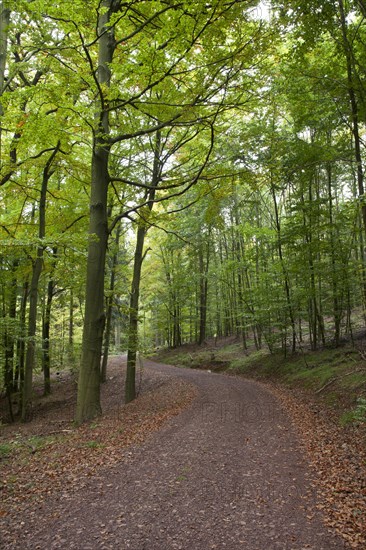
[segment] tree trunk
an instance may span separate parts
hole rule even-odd
[[[364,0],[357,0],[357,3],[364,18],[366,18],[366,1]]]
[[[127,368],[125,386],[125,402],[128,403],[135,399],[136,395],[136,361],[138,346],[138,324],[139,302],[142,263],[144,259],[143,250],[145,237],[147,230],[147,220],[142,219],[138,226],[134,259],[133,274],[133,278],[131,287],[129,320],[128,339]],[[148,212],[151,212],[154,204],[156,189],[159,183],[162,169],[161,162],[161,134],[159,130],[156,135],[156,140],[154,150],[154,160],[151,187],[146,193],[145,198],[147,202]]]
[[[4,379],[4,383],[7,394],[10,396],[12,392],[16,391],[17,387],[15,378],[14,365],[15,338],[14,333],[14,327],[10,326],[11,327],[6,327],[4,336],[5,358]],[[15,273],[16,269],[19,265],[19,261],[14,261],[12,265],[12,278],[9,290],[8,303],[8,318],[14,322],[15,322],[16,318],[17,292],[17,281]],[[4,301],[4,314],[6,315],[5,303]]]
[[[49,280],[47,286],[47,295],[42,328],[42,344],[43,348],[42,359],[42,367],[44,379],[44,395],[49,395],[51,392],[50,360],[50,337],[51,315],[52,302],[54,297],[55,283],[53,276],[57,254],[57,247],[53,247],[53,254],[52,267]]]
[[[88,249],[85,308],[83,331],[82,354],[79,374],[76,419],[77,424],[90,420],[101,414],[100,395],[100,364],[105,320],[104,303],[104,271],[108,236],[107,217],[108,162],[108,154],[101,144],[95,143],[92,163],[92,188],[90,206],[89,241]],[[97,137],[94,142],[101,141]]]
[[[17,384],[17,388],[20,392],[19,407],[18,413],[21,414],[22,402],[22,396],[24,377],[25,353],[26,327],[26,311],[28,298],[29,286],[29,282],[30,281],[26,280],[23,285],[23,290],[20,307],[19,316],[21,335],[17,342],[16,366],[15,371],[15,383]]]
[[[362,214],[364,232],[366,233],[366,208],[364,184],[364,176],[361,149],[361,142],[359,128],[359,111],[356,93],[354,85],[354,64],[352,58],[352,47],[349,41],[347,31],[347,22],[343,0],[338,0],[342,30],[343,44],[347,69],[348,90],[352,119],[352,129],[354,140],[354,149],[357,172],[357,176],[358,190]],[[359,4],[363,7],[362,3]]]
[[[349,40],[347,30],[347,21],[344,4],[344,0],[338,0],[342,32],[343,44],[347,71],[348,93],[351,111],[352,121],[352,131],[354,142],[354,151],[356,166],[358,193],[361,209],[362,222],[364,235],[366,235],[366,205],[364,183],[364,175],[361,148],[361,141],[359,127],[359,108],[354,83],[355,72],[354,61],[352,57],[352,46]],[[363,293],[366,308],[366,285],[365,268],[363,268]],[[358,3],[364,17],[366,13],[366,8],[364,0],[359,0]]]
[[[8,42],[8,28],[10,20],[10,10],[5,6],[9,3],[5,1],[0,3],[0,96],[3,94],[5,81],[5,73],[7,56]],[[0,116],[4,115],[3,114],[3,107],[0,102]],[[1,152],[1,126],[0,128],[0,154]]]
[[[37,305],[38,299],[38,287],[43,265],[43,260],[44,246],[40,244],[37,248],[37,253],[36,258],[33,263],[32,274],[29,292],[29,315],[28,319],[27,344],[25,362],[22,401],[22,413],[21,417],[23,422],[29,421],[32,415],[33,372],[35,364],[37,317],[38,309]],[[60,141],[53,151],[48,160],[44,169],[43,174],[39,205],[39,238],[41,242],[44,239],[46,230],[46,199],[48,183],[53,173],[52,166],[60,147]]]
[[[138,346],[138,320],[139,298],[141,275],[141,271],[143,259],[143,249],[146,230],[144,225],[138,227],[134,259],[133,276],[131,288],[128,338],[127,369],[125,385],[125,402],[128,403],[135,399],[136,395],[136,386],[135,382],[136,376],[136,361]]]
[[[71,287],[70,291],[69,302],[69,310],[68,333],[68,361],[71,367],[73,367],[75,362],[74,351],[74,297],[73,290]]]
[[[207,306],[208,284],[208,278],[209,256],[209,244],[207,243],[206,259],[204,256],[204,243],[201,243],[198,251],[200,283],[199,286],[199,331],[198,344],[201,345],[204,343],[206,336]]]
[[[115,274],[118,263],[118,250],[121,231],[121,225],[119,224],[116,231],[115,243],[116,249],[112,259],[111,271],[110,278],[109,295],[107,301],[106,325],[105,332],[104,341],[103,356],[101,370],[101,381],[102,383],[106,382],[107,372],[107,367],[110,343],[111,332],[112,318],[114,295],[113,296],[115,285]]]
[[[329,224],[331,256],[332,276],[333,311],[334,327],[334,336],[335,344],[338,348],[340,341],[340,334],[342,313],[340,305],[337,273],[336,260],[336,241],[337,241],[334,228],[332,184],[332,168],[330,163],[327,163],[327,167],[328,199]]]
[[[275,214],[275,220],[277,235],[277,248],[284,280],[284,287],[286,299],[288,313],[290,321],[292,334],[291,341],[292,341],[291,348],[292,353],[295,353],[296,349],[296,328],[295,319],[291,297],[290,287],[290,283],[286,267],[284,261],[282,245],[281,229],[281,225],[277,201],[273,184],[271,182],[271,190],[274,204]]]
[[[240,223],[239,208],[236,193],[234,197],[235,201],[234,217],[235,223],[235,240],[234,244],[235,250],[235,257],[237,264],[237,269],[238,303],[238,310],[237,319],[239,323],[239,327],[238,327],[242,342],[243,349],[247,350],[245,323],[245,304],[244,295],[245,291],[244,287],[245,275],[242,265],[245,257],[245,250],[243,237],[240,231]]]
[[[177,297],[175,297],[175,303],[173,311],[173,347],[176,348],[182,345],[181,330],[180,309],[179,303],[178,302]]]
[[[115,322],[114,330],[115,346],[117,350],[120,350],[121,348],[121,329],[120,314],[119,312],[119,317],[117,322]]]
[[[82,353],[79,373],[77,403],[75,420],[77,425],[101,415],[100,392],[100,367],[105,320],[104,301],[104,275],[108,235],[107,196],[109,180],[108,164],[110,151],[108,140],[109,126],[108,105],[104,97],[99,97],[99,112],[96,117],[97,123],[93,141],[91,181],[89,237],[87,264],[85,311],[83,330]],[[98,23],[99,46],[98,57],[98,70],[96,75],[102,95],[105,87],[109,87],[111,78],[110,67],[115,46],[113,28],[108,27],[112,4],[112,0],[103,0],[102,5],[105,10],[100,16]]]

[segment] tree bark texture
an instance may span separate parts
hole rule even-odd
[[[107,374],[107,367],[110,343],[111,330],[114,295],[113,295],[115,286],[116,270],[118,263],[118,249],[121,231],[121,225],[119,224],[117,228],[116,233],[115,242],[116,250],[113,256],[112,261],[110,279],[109,294],[107,302],[106,325],[104,339],[103,357],[102,361],[101,370],[101,381],[102,383],[106,382]]]
[[[107,196],[109,180],[108,166],[110,150],[108,142],[109,126],[108,103],[104,97],[100,95],[98,109],[96,116],[97,123],[93,139],[89,231],[86,284],[85,312],[83,330],[82,353],[79,373],[77,403],[75,420],[78,425],[92,419],[101,414],[100,393],[100,368],[105,321],[104,294],[105,266],[108,235]],[[112,62],[115,45],[113,28],[108,27],[113,4],[112,0],[104,0],[101,6],[106,9],[100,16],[98,23],[99,48],[98,55],[98,69],[96,76],[100,90],[103,95],[103,88],[109,87],[111,77],[109,64]]]
[[[36,338],[37,324],[38,302],[38,292],[39,280],[42,272],[43,264],[44,245],[40,244],[37,248],[36,258],[33,262],[32,270],[32,274],[29,291],[29,310],[27,340],[22,397],[22,412],[21,417],[23,422],[31,420],[32,414],[33,371],[34,371],[36,355]],[[39,232],[38,234],[40,242],[44,239],[46,230],[46,203],[48,183],[53,173],[52,165],[60,147],[60,141],[53,151],[48,160],[44,169],[39,204]]]
[[[133,274],[133,278],[131,288],[129,321],[128,338],[127,369],[125,385],[125,402],[128,403],[135,399],[136,395],[136,361],[138,346],[138,326],[139,300],[141,276],[141,270],[144,257],[143,253],[144,241],[148,226],[147,220],[142,219],[138,226],[134,259]],[[159,183],[161,174],[161,132],[157,130],[154,152],[154,159],[151,188],[146,194],[148,212],[152,212],[157,187]]]

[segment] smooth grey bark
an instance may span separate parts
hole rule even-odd
[[[125,402],[128,403],[136,398],[136,362],[138,347],[138,323],[141,274],[142,265],[144,258],[143,248],[146,234],[149,226],[147,220],[141,219],[138,226],[136,241],[136,245],[134,257],[133,276],[131,287],[129,317],[128,340],[127,363],[127,368],[125,386]],[[161,154],[161,132],[157,130],[154,151],[154,158],[151,188],[145,195],[148,211],[152,212],[157,188],[160,180],[162,167],[160,158]]]
[[[295,319],[292,302],[289,277],[287,271],[284,260],[282,241],[281,224],[277,201],[277,200],[273,183],[271,181],[271,191],[274,205],[275,217],[275,222],[277,237],[277,249],[283,275],[283,281],[285,293],[287,308],[291,326],[291,350],[294,354],[296,350],[296,326]],[[287,347],[285,342],[284,344],[285,352]]]
[[[4,384],[7,392],[11,393],[16,390],[14,378],[14,361],[15,339],[12,328],[5,328],[4,337],[5,359],[4,380]],[[8,291],[7,307],[6,309],[5,296],[4,297],[4,309],[3,314],[8,316],[8,318],[14,321],[16,320],[17,300],[17,285],[16,270],[20,262],[16,260],[11,265],[12,276]]]
[[[237,202],[237,196],[235,193],[234,200],[235,200],[234,213],[235,228],[234,237],[234,243],[235,258],[237,262],[237,277],[238,299],[237,323],[239,323],[237,329],[241,337],[244,351],[247,349],[245,322],[245,298],[244,300],[245,290],[244,284],[245,278],[245,274],[242,265],[244,257],[244,246],[243,237],[240,231],[240,221],[239,210]]]
[[[7,56],[8,44],[8,28],[10,21],[10,10],[8,6],[9,2],[3,1],[0,4],[0,97],[4,91],[5,79],[5,73]],[[3,113],[3,108],[0,103],[0,117]]]
[[[17,343],[16,359],[15,374],[15,382],[16,386],[20,393],[18,414],[21,414],[22,401],[22,392],[24,377],[25,353],[26,327],[26,311],[28,298],[29,286],[29,281],[27,277],[23,284],[21,300],[20,304],[19,317],[20,327],[21,331]]]
[[[358,196],[361,207],[361,214],[364,236],[366,233],[366,203],[364,183],[364,175],[363,162],[361,150],[361,141],[359,125],[359,106],[355,86],[355,76],[356,71],[352,51],[352,45],[348,37],[347,20],[345,9],[345,5],[343,0],[338,0],[338,4],[340,16],[344,52],[346,63],[349,103],[350,102],[352,125],[352,132],[354,144],[354,154],[356,165],[356,169],[358,192]],[[362,280],[363,288],[364,307],[366,310],[366,286],[365,267],[363,267],[363,276]],[[359,0],[358,3],[361,11],[364,17],[366,16],[366,6],[364,1]]]
[[[341,305],[342,301],[339,296],[338,279],[337,273],[336,258],[337,235],[334,226],[334,216],[333,211],[334,207],[333,202],[332,183],[332,167],[330,163],[327,163],[326,168],[327,176],[328,198],[328,209],[329,221],[331,261],[332,277],[333,310],[334,326],[334,333],[335,345],[339,347],[341,331],[342,307]],[[331,136],[328,134],[329,145],[331,145]]]
[[[98,70],[95,76],[100,93],[98,109],[96,115],[96,128],[94,132],[91,171],[91,183],[89,233],[87,264],[85,307],[83,331],[82,352],[79,372],[77,402],[75,420],[77,425],[101,415],[100,392],[100,369],[105,319],[104,288],[106,255],[108,236],[107,196],[109,181],[108,165],[110,152],[110,146],[108,142],[109,124],[108,103],[103,96],[103,88],[110,86],[111,74],[109,65],[112,61],[115,47],[114,29],[108,25],[112,14],[113,0],[105,0],[100,4],[103,9],[98,21]]]
[[[100,365],[103,334],[105,321],[104,302],[104,272],[108,233],[106,208],[108,181],[108,156],[101,146],[95,143],[93,157],[92,184],[90,211],[89,236],[86,285],[85,314],[84,318],[82,352],[78,383],[77,407],[75,420],[79,424],[101,414],[100,397]]]
[[[14,422],[14,416],[12,402],[12,394],[15,390],[14,369],[14,360],[15,340],[13,328],[6,326],[4,333],[5,365],[4,363],[4,383],[8,404],[10,421]],[[15,321],[16,317],[17,295],[17,281],[15,272],[19,262],[14,260],[11,267],[12,273],[12,277],[8,292],[7,294],[4,287],[3,290],[4,294],[3,299],[3,318],[7,315],[9,320]],[[8,295],[6,300],[6,294]]]
[[[37,317],[38,309],[37,305],[38,299],[38,287],[43,265],[43,261],[44,245],[40,243],[37,247],[36,259],[33,262],[31,280],[29,290],[29,308],[27,340],[22,397],[22,409],[21,418],[23,422],[31,420],[32,415],[33,372],[35,364]],[[45,236],[46,232],[46,199],[48,184],[53,172],[52,166],[55,158],[60,148],[60,143],[58,143],[48,160],[44,169],[39,204],[39,227],[38,236],[41,243]]]
[[[46,303],[45,308],[42,329],[42,344],[43,348],[42,355],[42,367],[44,379],[44,395],[49,395],[51,392],[50,362],[50,330],[51,310],[54,291],[54,282],[52,278],[47,283]]]
[[[42,329],[42,368],[44,380],[44,395],[49,395],[51,392],[51,374],[50,339],[51,315],[52,304],[56,286],[54,278],[54,272],[57,260],[57,247],[54,247],[52,251],[52,260],[51,271],[49,275],[49,279],[47,284],[46,301],[44,311]]]
[[[342,32],[343,45],[347,71],[348,92],[351,110],[352,120],[352,129],[354,140],[354,151],[357,170],[357,178],[359,198],[361,203],[362,218],[364,230],[366,234],[366,207],[364,183],[364,174],[361,150],[361,142],[359,126],[359,110],[357,97],[354,83],[355,77],[354,62],[352,56],[352,46],[349,41],[347,30],[347,22],[344,3],[343,0],[338,0]],[[361,8],[363,3],[360,3]]]
[[[180,257],[179,252],[175,259],[176,251],[170,249],[165,255],[163,249],[161,246],[162,259],[164,267],[169,299],[166,305],[167,313],[167,322],[166,326],[167,334],[167,342],[169,347],[175,348],[181,345],[182,341],[181,336],[181,312],[179,290],[177,284],[174,280],[175,274],[174,265],[176,261],[179,266],[180,262]],[[192,331],[192,326],[190,330]]]
[[[0,3],[0,98],[4,92],[5,80],[5,75],[7,55],[8,45],[8,28],[10,20],[10,9],[6,6],[8,6],[8,2],[4,1]],[[1,160],[2,148],[2,124],[0,124],[0,158]],[[0,101],[0,119],[4,113],[3,106]]]
[[[111,271],[110,276],[109,295],[107,300],[107,304],[106,323],[104,339],[103,356],[101,368],[101,381],[102,383],[106,382],[108,357],[109,353],[111,331],[112,319],[113,306],[114,300],[114,294],[116,274],[116,270],[118,263],[118,251],[119,243],[121,232],[121,225],[119,224],[116,231],[115,241],[115,245],[116,249],[112,259]]]
[[[125,385],[125,402],[128,403],[135,399],[136,395],[136,361],[138,346],[138,322],[139,300],[142,262],[144,258],[143,251],[146,229],[144,225],[139,225],[137,232],[136,245],[134,257],[133,276],[131,287],[129,310],[129,324],[128,341],[127,364],[127,369]]]
[[[201,345],[205,342],[207,327],[207,307],[208,285],[208,274],[210,255],[210,249],[209,242],[205,243],[201,243],[198,250],[199,276],[200,276],[199,283],[199,327],[198,344]]]

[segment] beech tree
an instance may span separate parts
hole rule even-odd
[[[354,306],[362,304],[364,274],[362,212],[360,207],[359,165],[354,135],[354,117],[349,93],[347,61],[338,2],[326,6],[314,1],[306,11],[299,2],[281,3],[282,11],[279,16],[280,33],[288,39],[287,43],[274,42],[281,60],[274,72],[268,63],[264,68],[263,77],[270,91],[252,105],[250,120],[237,119],[232,125],[231,156],[233,176],[238,189],[229,202],[220,206],[220,215],[224,216],[226,228],[212,233],[210,248],[214,251],[212,265],[208,273],[208,284],[216,289],[208,297],[208,316],[217,319],[215,330],[209,323],[208,335],[238,333],[242,324],[244,341],[249,330],[258,349],[264,340],[272,352],[280,345],[284,352],[293,351],[309,338],[312,349],[332,338],[337,346],[343,334],[352,337],[355,326],[360,326]],[[350,9],[347,19],[347,32],[356,38],[352,46],[348,43],[348,54],[352,54],[353,85],[358,101],[358,124],[361,128],[363,90],[358,45],[364,32],[362,21]],[[286,33],[286,9],[294,10],[288,13],[290,30]],[[273,115],[273,96],[277,101],[277,115]]]
[[[118,182],[117,177],[109,178],[109,159],[112,149],[120,143],[145,134],[152,134],[166,127],[208,122],[212,116],[212,101],[216,117],[218,107],[228,108],[219,93],[225,94],[229,82],[234,81],[242,65],[240,54],[245,47],[238,41],[234,41],[229,29],[241,11],[240,3],[218,1],[202,12],[200,3],[187,9],[184,4],[166,5],[160,2],[141,2],[137,10],[133,3],[105,1],[97,9],[97,34],[89,46],[77,26],[80,43],[94,80],[96,114],[93,126],[92,172],[91,186],[89,242],[86,289],[85,317],[82,354],[78,388],[78,401],[76,419],[78,423],[100,414],[99,387],[100,380],[99,373],[104,322],[104,268],[108,235],[107,202],[109,182]],[[122,133],[114,130],[114,124],[119,125],[122,113],[131,107],[137,110],[137,115],[130,119],[130,129]],[[215,40],[211,31],[212,26],[224,36],[224,29],[228,31],[228,44],[224,51],[217,53]],[[140,66],[138,85],[134,81],[137,77],[135,62]],[[93,59],[92,49],[96,48],[97,67]],[[166,186],[168,190],[177,187],[174,182]],[[186,184],[178,183],[183,188],[192,184],[190,180]],[[136,128],[141,119],[145,127]],[[136,184],[147,189],[154,186]],[[151,198],[147,196],[144,203],[148,205]],[[130,61],[125,57],[130,49]],[[120,70],[124,66],[126,77]],[[183,74],[187,83],[180,79]],[[162,108],[163,116],[157,115]],[[152,32],[156,38],[151,42]],[[194,77],[188,84],[189,76]]]
[[[55,101],[54,86],[63,84],[61,73],[55,73],[52,56],[46,57],[39,52],[44,45],[44,39],[51,27],[43,24],[44,19],[40,11],[33,11],[29,2],[23,4],[7,2],[7,29],[1,28],[7,39],[7,55],[3,65],[2,110],[1,115],[1,200],[5,206],[1,228],[4,239],[2,244],[13,259],[13,286],[15,290],[9,299],[9,313],[16,321],[17,313],[17,286],[22,284],[24,292],[19,313],[20,328],[8,341],[8,380],[12,371],[14,390],[21,383],[21,399],[22,419],[26,422],[32,415],[33,374],[36,362],[41,279],[47,259],[47,249],[54,249],[67,239],[67,231],[83,218],[83,214],[67,220],[65,205],[71,198],[61,192],[60,185],[65,182],[65,170],[71,169],[68,158],[78,145],[70,139],[70,127],[73,123],[69,114],[59,110]],[[46,321],[44,328],[43,366],[46,392],[50,390],[50,380],[47,363],[49,335]],[[51,288],[49,288],[47,309],[49,315],[51,304]],[[13,364],[16,339],[17,343],[17,365]],[[54,79],[51,86],[49,78],[51,72]],[[56,223],[56,212],[60,223]],[[73,207],[72,217],[77,209]],[[56,44],[60,39],[55,36]]]
[[[289,0],[271,2],[271,10],[260,18],[257,1],[188,2],[97,0],[86,3],[80,0],[0,2],[0,203],[1,337],[0,354],[2,386],[8,398],[10,418],[14,416],[12,392],[22,389],[22,419],[31,417],[33,374],[43,365],[45,393],[50,391],[50,365],[55,364],[56,330],[60,325],[53,312],[61,312],[71,359],[77,362],[76,347],[82,341],[76,420],[78,424],[100,414],[100,380],[105,379],[114,304],[121,303],[130,323],[123,336],[128,348],[127,401],[135,397],[135,367],[142,311],[145,332],[154,344],[176,346],[189,340],[204,343],[208,337],[236,335],[244,346],[293,352],[307,343],[314,349],[331,339],[337,346],[345,336],[351,339],[366,315],[365,201],[364,179],[365,81],[364,76],[365,2],[336,0],[330,2]],[[134,262],[118,269],[119,247],[128,247],[131,234],[136,236],[128,251]]]

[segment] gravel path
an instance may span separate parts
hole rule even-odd
[[[16,546],[5,544],[4,548],[34,549],[121,550],[207,550],[211,549],[244,550],[339,550],[345,548],[343,541],[323,526],[311,482],[308,465],[300,450],[289,420],[281,410],[275,398],[258,384],[234,377],[159,365],[146,361],[145,368],[182,378],[197,385],[200,395],[187,410],[172,419],[142,445],[130,447],[119,465],[101,470],[81,491],[60,495],[35,510],[34,518],[26,521]]]

